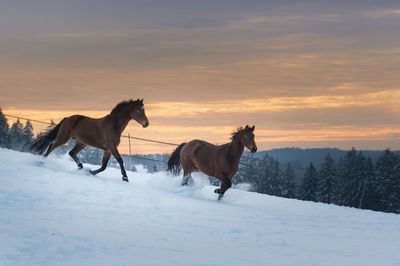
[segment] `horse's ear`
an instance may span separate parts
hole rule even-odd
[[[255,127],[255,125],[253,125],[253,128],[252,126],[251,131],[254,131]]]
[[[246,124],[245,130],[248,130],[249,128],[248,124],[247,126]]]
[[[143,102],[143,97],[141,100],[142,104]]]

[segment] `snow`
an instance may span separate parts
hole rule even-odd
[[[77,170],[75,163],[66,156],[60,157],[51,156],[45,159],[29,154],[0,149],[0,265],[393,265],[400,264],[400,254],[398,250],[400,238],[400,216],[396,215],[280,198],[234,189],[228,191],[222,201],[216,201],[217,195],[213,193],[215,187],[208,184],[207,178],[200,174],[195,175],[194,185],[190,187],[180,187],[181,177],[173,177],[163,171],[151,175],[139,166],[137,172],[128,172],[131,183],[122,182],[119,169],[110,168],[94,177],[87,174],[87,170]],[[99,166],[85,165],[85,168],[95,169]]]

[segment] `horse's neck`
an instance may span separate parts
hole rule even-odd
[[[117,114],[111,115],[111,117],[115,124],[115,129],[121,134],[124,130],[128,124],[131,119],[129,114],[130,113],[121,111],[121,112]]]
[[[241,144],[239,136],[235,138],[228,144],[228,151],[229,155],[235,162],[239,162],[244,150],[244,146]]]

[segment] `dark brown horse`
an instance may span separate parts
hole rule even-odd
[[[46,149],[45,158],[56,148],[68,142],[70,138],[76,139],[76,144],[69,154],[77,164],[79,168],[83,167],[77,155],[86,145],[105,150],[104,151],[101,168],[89,172],[94,175],[105,170],[111,154],[116,158],[120,166],[122,175],[122,180],[128,182],[128,178],[120,155],[117,148],[120,142],[121,135],[130,120],[134,119],[144,127],[148,127],[149,123],[144,111],[143,99],[134,101],[132,100],[120,102],[106,117],[96,119],[80,115],[75,115],[65,118],[53,128],[48,131],[41,134],[34,141],[30,148],[31,151],[38,154],[43,154]]]
[[[221,145],[216,145],[200,140],[193,140],[187,143],[180,144],[171,155],[168,162],[168,170],[178,172],[181,164],[184,171],[182,185],[187,185],[193,171],[199,170],[209,176],[215,177],[221,181],[220,188],[216,189],[214,192],[219,194],[218,201],[231,186],[233,177],[237,171],[241,157],[245,146],[253,153],[257,151],[257,147],[254,140],[254,133],[253,133],[255,126],[251,127],[247,126],[244,128],[240,128],[236,131],[232,133],[231,142]]]

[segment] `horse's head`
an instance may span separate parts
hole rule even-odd
[[[133,102],[136,103],[133,108],[131,112],[131,119],[133,119],[143,126],[144,128],[148,126],[149,124],[149,122],[147,116],[146,117],[143,101],[143,99],[139,100],[138,98],[137,100]]]
[[[240,141],[241,141],[242,145],[249,149],[252,153],[255,153],[257,151],[257,147],[254,139],[255,137],[254,133],[253,132],[255,128],[254,124],[253,127],[249,127],[247,124],[246,126],[243,130]]]

